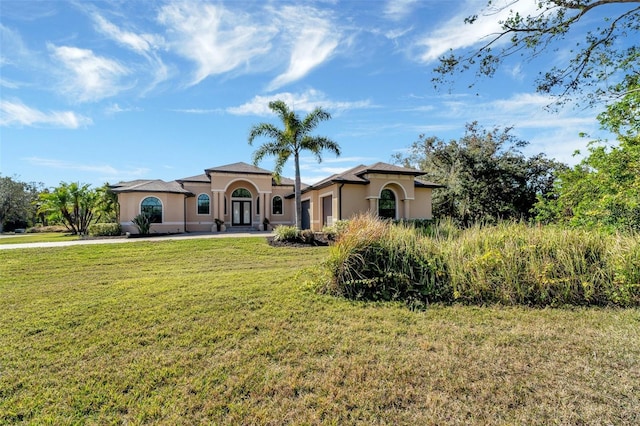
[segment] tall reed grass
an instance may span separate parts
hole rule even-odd
[[[552,227],[533,227],[523,223],[504,223],[494,226],[477,226],[462,231],[453,229],[450,223],[436,223],[426,230],[382,221],[369,215],[362,215],[352,220],[331,249],[327,264],[332,280],[323,288],[331,293],[355,299],[378,300],[403,300],[410,303],[457,302],[476,304],[495,304],[540,306],[579,305],[603,305],[640,306],[640,235],[613,235],[590,231]]]

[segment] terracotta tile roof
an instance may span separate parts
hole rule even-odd
[[[117,193],[132,192],[150,192],[173,193],[184,194],[188,196],[193,195],[190,191],[185,190],[177,181],[166,182],[161,180],[133,180],[135,181],[121,182],[111,186],[112,191]]]
[[[271,171],[264,169],[243,162],[235,163],[212,168],[206,169],[205,171],[207,174],[212,172],[217,173],[227,173],[250,174],[263,174],[270,175],[273,173]]]

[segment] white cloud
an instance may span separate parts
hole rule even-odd
[[[226,73],[247,64],[253,59],[270,51],[272,37],[278,31],[275,27],[261,26],[253,22],[248,14],[237,11],[229,11],[221,5],[202,3],[171,3],[161,9],[158,18],[159,22],[168,27],[168,33],[171,37],[168,41],[168,45],[180,55],[196,63],[197,69],[190,84],[197,84],[209,76]]]
[[[14,101],[0,100],[0,125],[5,126],[36,126],[41,125],[74,129],[92,124],[92,120],[88,118],[70,111],[59,111],[43,112],[27,106],[19,101]]]
[[[537,3],[533,1],[525,1],[499,0],[493,3],[490,9],[482,9],[486,2],[474,0],[467,0],[463,5],[460,12],[449,20],[417,40],[414,47],[420,52],[416,58],[419,62],[428,63],[433,62],[450,50],[471,47],[490,40],[490,35],[498,33],[501,28],[499,22],[505,20],[512,12],[516,12],[523,16],[532,15],[537,9]],[[478,18],[473,24],[464,24],[464,18],[477,14]]]
[[[218,109],[202,109],[192,108],[190,109],[173,109],[170,111],[189,114],[219,114],[225,111]]]
[[[403,19],[410,15],[414,11],[415,7],[418,3],[418,0],[388,0],[385,6],[384,10],[384,14],[386,18],[394,21],[398,21]]]
[[[98,31],[103,33],[122,45],[141,54],[150,52],[156,49],[164,43],[162,37],[155,35],[146,33],[144,34],[137,34],[133,32],[121,30],[121,29],[95,12],[92,16],[96,24],[96,27]]]
[[[329,59],[339,45],[340,31],[332,22],[329,16],[314,9],[306,7],[297,7],[290,6],[282,8],[277,14],[281,19],[285,32],[283,41],[290,38],[294,40],[292,47],[287,70],[272,81],[268,86],[269,91],[277,89],[287,84],[300,79],[306,75],[312,70]]]
[[[128,69],[116,61],[96,55],[90,50],[66,46],[56,46],[52,44],[47,45],[53,57],[60,62],[69,73],[63,78],[63,93],[81,102],[94,101],[113,96],[123,90],[120,79],[129,73]]]
[[[144,92],[147,92],[169,77],[169,71],[167,67],[163,62],[157,51],[165,45],[163,37],[154,34],[146,33],[138,34],[131,31],[123,30],[97,13],[93,13],[92,16],[96,24],[97,31],[104,34],[119,44],[135,52],[144,57],[147,61],[149,66],[145,67],[145,71],[150,71],[154,76],[149,86]]]
[[[138,112],[143,111],[142,108],[136,107],[121,107],[118,103],[114,103],[105,108],[105,113],[110,115],[119,113],[130,112]]]
[[[252,115],[267,116],[274,113],[268,107],[269,102],[276,100],[282,100],[292,109],[299,112],[310,112],[317,107],[321,107],[330,112],[340,112],[353,109],[372,108],[373,106],[369,100],[350,102],[333,101],[326,99],[326,95],[321,91],[310,89],[305,92],[297,94],[286,92],[265,96],[256,96],[250,101],[240,106],[227,108],[226,112],[236,115]]]

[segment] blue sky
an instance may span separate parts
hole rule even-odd
[[[524,153],[542,153],[568,163],[575,163],[574,150],[584,148],[587,142],[578,133],[598,134],[597,111],[567,107],[553,113],[545,108],[552,100],[534,92],[533,81],[542,67],[562,59],[584,29],[597,24],[600,16],[594,13],[555,51],[530,63],[514,56],[492,79],[479,80],[473,90],[467,87],[474,75],[462,75],[453,86],[434,91],[430,78],[438,57],[449,50],[472,49],[488,34],[496,30],[497,15],[480,11],[487,1],[390,0],[386,1],[165,1],[1,1],[0,6],[0,174],[48,186],[74,181],[96,185],[134,179],[177,179],[202,173],[204,169],[241,161],[250,163],[254,148],[246,143],[250,126],[263,121],[280,124],[267,108],[268,101],[281,98],[302,115],[319,105],[332,113],[332,120],[320,124],[315,134],[331,137],[343,148],[339,159],[326,152],[322,164],[306,154],[301,163],[303,182],[311,183],[359,164],[390,161],[393,154],[406,149],[421,133],[454,140],[463,135],[465,123],[476,120],[486,128],[514,126],[514,134],[530,143]],[[537,2],[524,0],[514,5],[525,13]],[[479,22],[465,27],[463,18],[480,12]],[[284,169],[284,176],[293,177],[293,162]],[[270,170],[274,162],[267,158],[259,166]]]

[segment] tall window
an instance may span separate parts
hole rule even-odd
[[[283,214],[283,201],[281,197],[279,196],[275,196],[272,200],[272,214],[276,215],[280,215]]]
[[[147,197],[142,201],[141,206],[141,212],[149,215],[151,219],[151,223],[162,223],[162,203],[158,198],[154,197]]]
[[[206,194],[201,194],[198,196],[197,203],[197,213],[203,215],[208,215],[210,212],[210,199],[208,195]]]
[[[382,218],[396,219],[396,198],[394,193],[389,189],[384,189],[381,193],[379,201],[378,215]]]
[[[259,194],[256,200],[256,214],[259,215],[260,213],[260,196]]]

